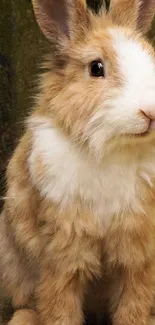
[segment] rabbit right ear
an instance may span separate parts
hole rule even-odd
[[[133,29],[137,29],[140,31],[144,34],[146,34],[149,29],[150,29],[153,18],[155,14],[155,0],[111,0],[110,9],[110,15],[112,19],[116,24],[120,24],[128,27],[128,26],[132,28]]]
[[[140,6],[138,18],[137,25],[138,29],[141,30],[145,35],[148,32],[151,27],[152,23],[155,13],[155,0],[141,0],[141,4]]]
[[[139,8],[140,8],[140,1],[134,0],[111,0],[110,4],[109,13],[109,14],[112,18],[112,19],[116,24],[125,26],[130,27],[133,29],[135,29],[137,24]]]
[[[32,0],[34,11],[36,18],[41,30],[48,39],[54,44],[61,44],[65,43],[65,39],[70,39],[73,37],[80,31],[81,35],[83,35],[85,29],[88,28],[89,22],[89,16],[86,8],[86,4],[85,0]]]

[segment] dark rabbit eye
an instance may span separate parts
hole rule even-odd
[[[103,63],[100,61],[93,61],[92,63],[91,61],[90,68],[90,75],[94,77],[104,77],[104,73],[105,75],[104,70]]]

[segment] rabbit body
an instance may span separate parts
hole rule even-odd
[[[115,4],[111,14],[118,26],[113,26],[111,18],[88,15],[83,1],[75,1],[76,12],[83,20],[75,39],[71,40],[71,49],[66,48],[66,41],[60,42],[64,52],[56,47],[53,62],[46,62],[46,70],[41,77],[39,94],[36,100],[35,109],[27,121],[26,131],[10,160],[7,171],[7,190],[5,203],[0,222],[0,272],[7,294],[12,297],[14,306],[31,308],[37,311],[40,323],[47,325],[61,325],[80,324],[83,320],[83,308],[100,312],[108,309],[113,325],[149,324],[151,320],[150,312],[153,305],[155,278],[155,220],[154,216],[155,206],[154,200],[155,186],[155,135],[154,130],[155,108],[155,62],[153,49],[142,37],[130,28],[119,26],[118,8]],[[42,13],[50,13],[49,4],[61,12],[59,5],[48,1],[42,1],[42,12],[38,1],[34,1],[34,7],[43,31],[54,44],[53,35],[44,17],[39,18]],[[88,63],[97,59],[104,51],[105,65],[105,78],[90,78]],[[28,324],[38,324],[33,311],[28,312],[23,310],[14,316],[10,324],[27,324],[28,315],[31,315]],[[62,24],[62,16],[55,11],[52,19],[60,19],[60,26],[66,35],[70,32],[67,25]],[[73,31],[76,24],[75,16],[71,20]],[[67,9],[61,3],[64,17]],[[130,1],[135,3],[136,13],[138,1]],[[105,80],[109,70],[110,78]],[[91,19],[91,32],[88,28]],[[135,62],[138,71],[135,75]]]

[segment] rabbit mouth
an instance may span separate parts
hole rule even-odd
[[[139,133],[131,133],[125,134],[125,137],[127,137],[131,139],[132,138],[133,139],[140,138],[144,138],[150,135],[150,133],[147,129],[145,132]]]
[[[150,121],[150,124],[147,130],[143,132],[135,134],[133,132],[133,136],[136,137],[143,137],[141,138],[145,137],[150,136],[153,134],[154,137],[155,133],[155,126],[154,128],[155,124],[153,120],[153,127]]]
[[[141,133],[135,134],[132,135],[135,137],[145,137],[149,135],[150,133],[148,130],[146,131]]]

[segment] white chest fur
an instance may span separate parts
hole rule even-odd
[[[67,139],[54,128],[53,129],[48,121],[39,121],[35,120],[31,123],[33,135],[33,145],[31,154],[29,160],[29,167],[32,179],[35,184],[40,190],[41,195],[54,202],[60,203],[63,206],[70,204],[75,198],[80,197],[80,200],[91,209],[91,213],[102,221],[104,225],[108,225],[113,216],[132,207],[137,212],[142,209],[137,198],[137,192],[141,189],[137,187],[137,181],[139,185],[141,179],[147,181],[151,187],[151,181],[155,174],[155,148],[151,147],[147,144],[147,150],[143,149],[140,156],[135,151],[133,157],[131,152],[122,153],[118,152],[104,159],[102,166],[98,166],[94,161],[78,151]],[[44,173],[40,170],[40,174],[36,176],[35,170],[36,166],[36,162],[39,157],[44,164]],[[34,123],[36,124],[34,128]]]

